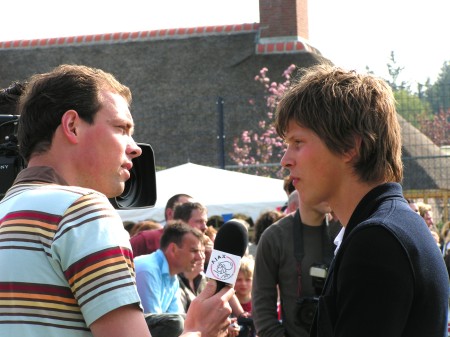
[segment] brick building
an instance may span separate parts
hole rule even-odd
[[[119,32],[107,34],[15,41],[0,42],[0,87],[5,87],[15,80],[23,80],[35,73],[48,71],[62,63],[83,64],[101,68],[114,74],[122,82],[129,86],[133,93],[132,111],[136,124],[135,141],[151,144],[155,152],[156,165],[160,167],[171,167],[189,162],[210,166],[221,166],[220,153],[224,150],[225,165],[234,164],[227,154],[232,150],[232,139],[241,134],[243,130],[254,129],[266,113],[264,94],[261,85],[253,79],[263,67],[268,67],[271,80],[278,82],[282,80],[281,74],[291,63],[301,68],[322,62],[331,62],[308,42],[307,0],[260,0],[260,22],[234,25],[168,29],[136,32]],[[439,164],[441,171],[433,170],[429,160],[408,160],[405,172],[405,189],[429,188],[449,189],[447,175],[449,164],[448,158],[443,158]],[[431,143],[417,148],[415,141],[424,136],[404,121],[402,130],[412,130],[414,137],[404,135],[404,154],[419,157],[440,151]],[[218,117],[218,96],[223,102],[223,120]],[[252,107],[248,101],[256,101],[256,108]],[[223,121],[224,138],[220,134]],[[223,148],[218,139],[224,139]]]
[[[280,1],[264,1],[260,3],[261,22],[236,25],[184,28],[134,32],[121,32],[108,34],[32,40],[0,42],[0,87],[5,87],[15,80],[22,80],[35,73],[47,71],[62,63],[83,64],[101,68],[114,74],[122,82],[129,86],[134,94],[132,110],[136,124],[135,137],[137,141],[151,144],[154,149],[157,167],[170,167],[190,161],[201,165],[218,166],[218,153],[222,150],[218,141],[219,126],[218,97],[223,98],[223,127],[225,138],[225,153],[231,151],[231,140],[244,130],[255,126],[265,112],[262,86],[253,80],[262,67],[267,67],[273,80],[279,81],[284,70],[292,63],[303,68],[325,60],[317,50],[308,44],[306,0],[282,0],[283,6],[279,6]],[[251,112],[250,99],[260,104],[260,113]],[[234,164],[226,154],[224,164]]]

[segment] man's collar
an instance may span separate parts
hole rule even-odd
[[[16,184],[37,181],[48,183],[53,183],[61,185],[69,185],[65,179],[60,176],[53,168],[45,166],[32,166],[34,167],[29,167],[19,172],[14,182]]]

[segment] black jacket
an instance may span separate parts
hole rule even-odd
[[[447,336],[447,317],[449,294],[449,281],[443,258],[423,219],[411,210],[403,197],[401,185],[394,183],[388,183],[377,187],[368,193],[361,201],[355,210],[346,228],[342,243],[330,269],[323,293],[319,300],[319,306],[311,332],[312,337],[351,337],[355,336],[373,337],[440,337]]]

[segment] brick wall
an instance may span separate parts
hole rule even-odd
[[[307,7],[307,0],[260,0],[260,12],[261,38],[298,37],[305,39],[309,39]]]

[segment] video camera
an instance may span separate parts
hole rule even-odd
[[[119,197],[108,199],[115,209],[128,209],[152,207],[156,204],[156,173],[153,148],[148,144],[138,143],[138,145],[142,150],[141,156],[133,159],[133,167],[130,172],[130,179],[126,181],[124,191]],[[26,167],[25,160],[20,156],[18,147],[17,134],[17,127],[19,120],[19,115],[7,114],[6,115],[0,114],[0,200],[3,198],[6,192],[12,185],[18,173]]]
[[[238,337],[255,337],[256,335],[256,330],[252,317],[240,317],[237,319],[237,323],[239,327],[240,331]]]

